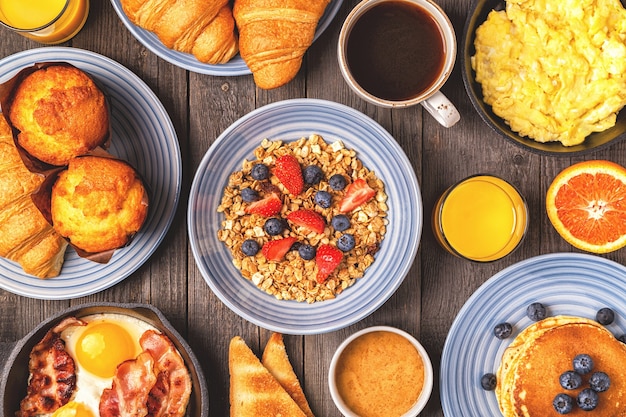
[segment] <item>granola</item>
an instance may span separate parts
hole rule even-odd
[[[374,257],[383,240],[388,222],[387,215],[387,198],[383,182],[358,159],[355,151],[346,148],[340,140],[328,144],[320,135],[314,135],[291,142],[263,140],[254,153],[255,160],[244,160],[241,170],[231,174],[217,211],[225,215],[217,236],[231,251],[234,265],[246,279],[251,280],[257,287],[281,300],[293,300],[310,303],[334,298],[364,275],[365,271],[374,261]],[[306,184],[298,195],[293,195],[276,174],[276,161],[285,155],[293,155],[303,169],[310,166],[318,166],[323,174],[320,183]],[[324,246],[335,248],[343,235],[353,235],[353,247],[346,250],[344,240],[339,245],[343,250],[340,262],[327,276],[320,277],[322,267],[320,259],[303,259],[298,249],[307,244],[318,249]],[[281,202],[278,208],[279,212],[270,216],[248,211],[252,205],[249,195],[242,196],[242,190],[247,190],[243,193],[256,195],[258,200],[268,195],[278,195]],[[372,194],[368,200],[350,208],[348,212],[340,213],[340,207],[346,211],[344,202],[351,184],[362,183]],[[295,216],[289,214],[298,211],[314,211],[323,217],[322,227],[307,228],[296,222],[291,221]],[[280,259],[273,260],[274,256],[266,256],[266,249],[272,241],[286,242],[290,249],[284,254],[279,254]],[[262,180],[254,179],[251,174],[253,167],[259,163],[268,167],[270,173],[267,179]],[[350,220],[346,230],[338,231],[333,226],[333,217],[343,213]],[[329,178],[340,173],[346,180],[347,186],[343,189],[333,189],[329,184]],[[315,197],[320,190],[331,194],[331,207],[324,208],[317,203]],[[252,255],[243,254],[242,245],[249,240],[255,242],[263,249]],[[285,227],[268,235],[266,223],[271,218],[274,223]]]

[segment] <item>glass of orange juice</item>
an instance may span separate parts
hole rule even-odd
[[[89,10],[89,0],[0,0],[0,23],[4,26],[19,33],[28,38],[44,44],[56,44],[64,42],[76,35],[82,28],[86,21]]]
[[[495,176],[482,174],[469,177],[453,185],[444,192],[435,205],[433,212],[432,226],[436,238],[445,249],[456,256],[478,262],[491,262],[506,256],[519,246],[525,235],[528,225],[528,208],[525,200],[516,188],[504,180]]]

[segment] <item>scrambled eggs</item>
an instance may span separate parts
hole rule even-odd
[[[566,146],[578,145],[591,133],[608,129],[615,124],[617,113],[626,103],[626,11],[618,0],[508,0],[504,11],[492,11],[485,22],[476,30],[475,47],[476,53],[471,59],[477,82],[481,83],[485,102],[492,106],[493,112],[505,120],[515,132],[540,142],[559,141]]]

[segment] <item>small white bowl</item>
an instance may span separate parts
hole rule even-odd
[[[358,331],[343,341],[334,354],[329,367],[328,380],[331,396],[336,406],[345,417],[361,417],[349,408],[341,397],[337,387],[335,373],[336,375],[338,361],[341,355],[348,345],[356,339],[365,334],[379,331],[395,333],[402,336],[412,344],[418,352],[424,365],[424,381],[421,393],[415,403],[405,414],[399,417],[415,417],[424,409],[431,395],[433,384],[433,373],[432,364],[428,354],[422,345],[412,336],[406,332],[396,328],[388,326],[374,326]]]

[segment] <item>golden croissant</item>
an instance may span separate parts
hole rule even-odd
[[[34,204],[31,198],[31,193],[36,190],[43,181],[43,177],[30,172],[23,163],[15,146],[11,131],[4,117],[0,113],[0,256],[19,263],[26,273],[42,278],[49,278],[59,275],[64,259],[67,242],[58,234],[54,230]]]
[[[238,51],[238,45],[233,16],[228,0],[121,0],[122,7],[129,20],[139,26],[156,34],[160,41],[168,48],[182,52],[192,54],[201,62],[212,64],[227,63]]]
[[[253,74],[255,83],[261,88],[266,89],[276,88],[285,84],[296,76],[301,66],[304,54],[312,43],[318,23],[329,1],[325,0],[235,0],[233,11],[236,24],[239,31],[239,45],[240,55]]]

